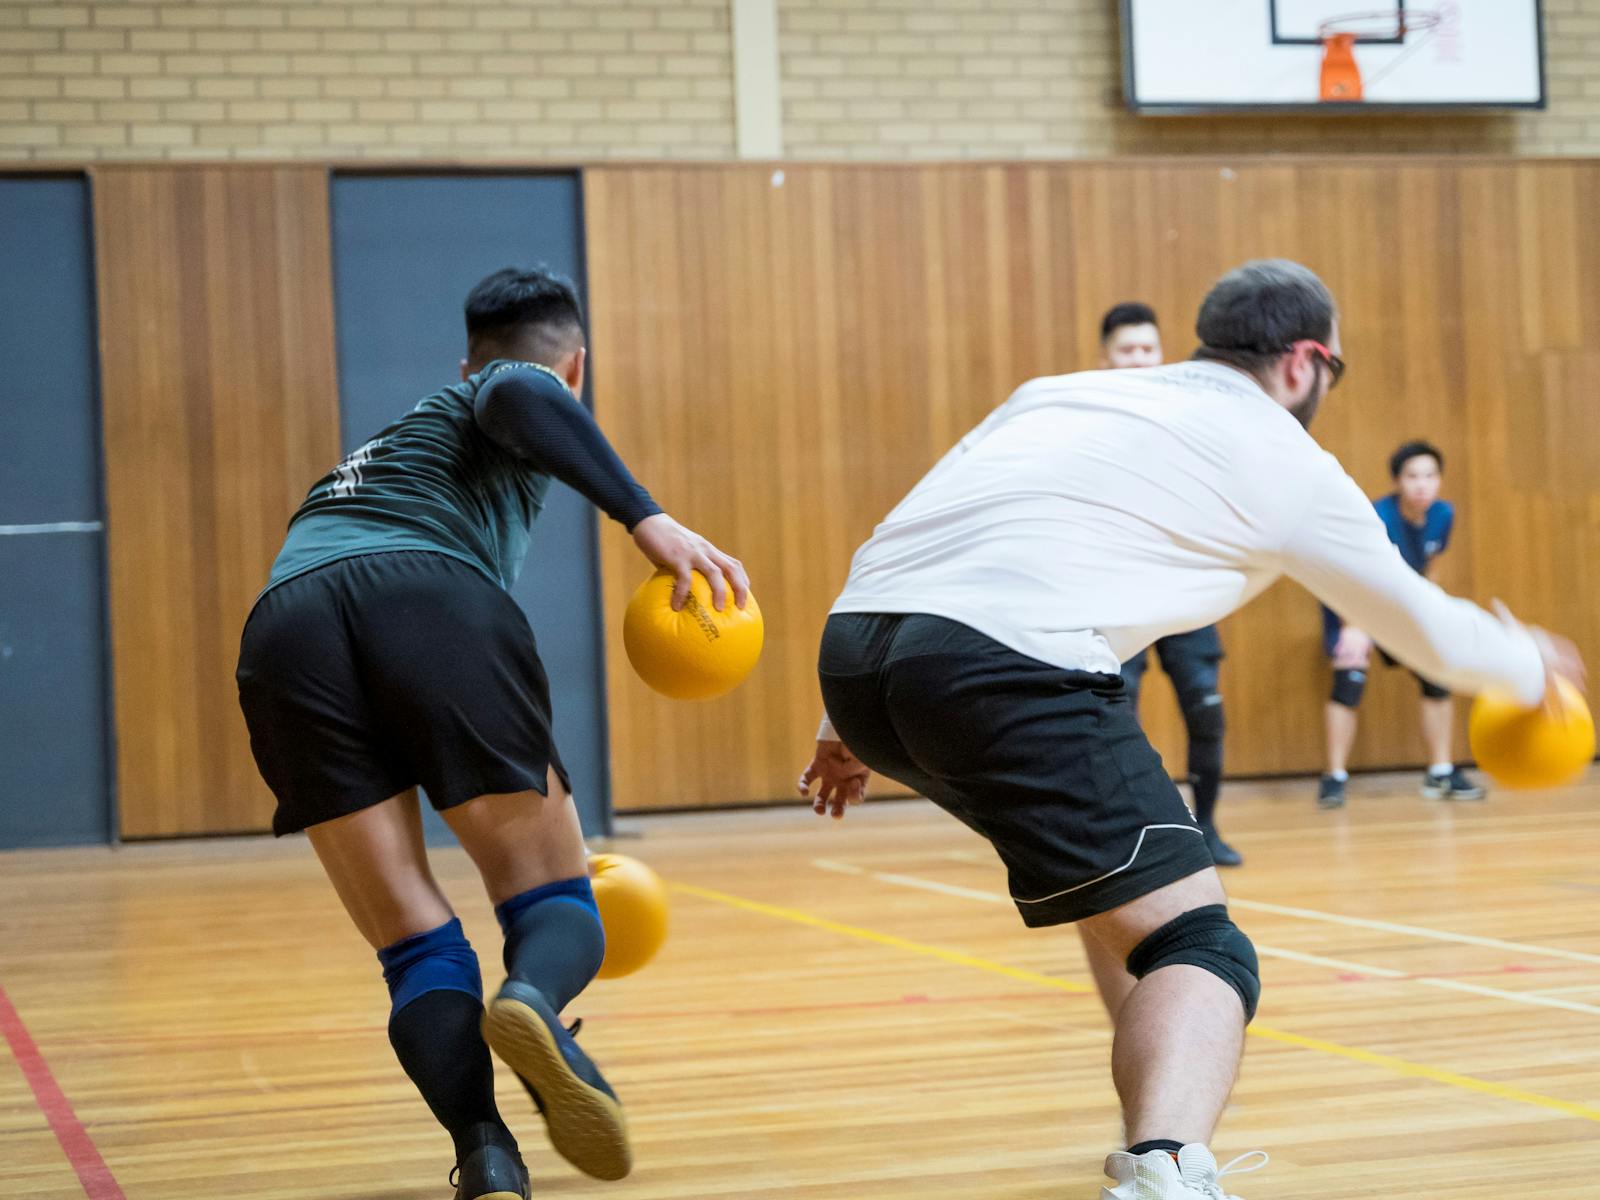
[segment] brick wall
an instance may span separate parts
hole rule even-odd
[[[786,150],[796,158],[1011,158],[1202,152],[1483,152],[1590,155],[1600,153],[1600,0],[1545,0],[1548,109],[1524,115],[1411,118],[1138,118],[1121,107],[1119,4],[1114,0],[780,0]],[[1385,5],[1352,3],[1351,11],[1381,9]]]
[[[342,157],[486,159],[731,158],[735,150],[729,0],[0,0],[0,159]],[[779,0],[785,151],[792,158],[1004,158],[1200,152],[1466,151],[1588,155],[1600,153],[1600,0],[1545,0],[1549,111],[1524,115],[1417,119],[1137,119],[1121,109],[1116,0]]]
[[[147,0],[143,1],[0,0],[0,156],[38,159],[327,156],[488,158],[731,157],[735,146],[728,0]]]

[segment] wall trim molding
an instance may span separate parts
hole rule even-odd
[[[775,159],[783,156],[783,129],[777,0],[730,0],[733,39],[736,152],[740,159]]]

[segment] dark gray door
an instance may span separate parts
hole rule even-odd
[[[113,832],[108,743],[108,657],[104,592],[104,543],[92,261],[87,186],[83,178],[0,177],[0,426],[6,433],[0,440],[0,848],[109,841]]]
[[[574,279],[583,291],[580,190],[575,174],[336,176],[332,191],[332,229],[342,434],[347,453],[439,386],[456,381],[465,345],[462,304],[475,282],[501,266],[546,264]],[[610,812],[596,515],[589,503],[557,484],[535,528],[526,568],[513,594],[529,616],[551,684],[557,741],[569,771],[586,833],[610,832]],[[429,836],[439,836],[444,826],[429,812]]]

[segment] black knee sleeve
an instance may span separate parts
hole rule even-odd
[[[1247,1022],[1254,1017],[1260,993],[1257,955],[1250,940],[1230,919],[1225,905],[1217,904],[1193,909],[1170,921],[1143,939],[1128,956],[1126,964],[1128,972],[1140,980],[1159,968],[1176,965],[1193,965],[1212,973],[1233,988],[1243,1003]]]
[[[1332,702],[1348,708],[1354,709],[1358,707],[1363,695],[1367,677],[1365,670],[1347,669],[1339,669],[1334,671],[1332,688],[1330,698]]]
[[[1419,684],[1422,697],[1431,700],[1437,700],[1449,698],[1451,694],[1449,690],[1439,686],[1417,674],[1416,678]]]
[[[1184,697],[1183,714],[1189,736],[1193,739],[1221,739],[1225,731],[1223,697],[1219,692],[1212,691]]]

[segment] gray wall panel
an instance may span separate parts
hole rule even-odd
[[[92,260],[86,186],[82,179],[0,179],[0,363],[0,408],[7,436],[0,440],[0,524],[95,520],[100,506]]]
[[[109,840],[108,769],[104,723],[107,686],[104,657],[101,551],[97,538],[85,536],[0,537],[0,756],[0,848],[103,842]]]
[[[576,175],[336,176],[331,193],[342,435],[348,452],[433,390],[456,380],[465,346],[462,306],[468,290],[485,275],[505,265],[545,264],[574,278],[583,290],[580,192]],[[557,483],[535,528],[526,567],[513,593],[529,615],[551,683],[557,741],[570,773],[586,833],[604,832],[610,820],[596,515],[586,501]],[[429,812],[430,836],[441,837],[443,825]]]
[[[94,300],[87,185],[82,178],[0,178],[0,419],[6,432],[0,443],[0,848],[109,841],[112,828],[107,716],[109,683],[105,626],[104,565]]]

